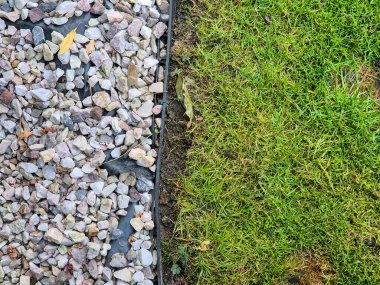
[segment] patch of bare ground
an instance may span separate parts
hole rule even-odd
[[[380,99],[380,63],[371,66],[367,65],[362,65],[359,69],[359,71],[356,71],[348,67],[343,68],[340,75],[335,77],[334,81],[335,85],[340,86],[347,86],[349,94],[352,94],[354,90],[359,89],[359,91],[372,97],[376,99]]]
[[[189,4],[182,1],[177,1],[173,32],[173,43],[171,53],[171,64],[169,84],[169,91],[167,97],[167,115],[165,123],[165,138],[162,165],[161,174],[160,204],[161,218],[161,234],[163,261],[163,280],[165,285],[188,285],[181,273],[173,275],[172,269],[172,265],[173,256],[177,256],[177,241],[175,237],[175,224],[178,216],[177,199],[177,194],[180,189],[179,180],[179,176],[184,174],[186,170],[186,153],[190,146],[190,136],[187,132],[187,126],[188,120],[185,116],[185,110],[177,98],[175,89],[176,77],[173,72],[178,69],[186,70],[186,64],[183,60],[182,55],[196,43],[196,37],[194,31],[186,22],[189,16],[186,11]]]
[[[291,262],[297,264],[291,271],[290,277],[287,279],[286,284],[307,285],[320,285],[333,284],[329,280],[335,275],[335,271],[330,264],[324,257],[312,252],[305,252],[296,255],[292,258]]]

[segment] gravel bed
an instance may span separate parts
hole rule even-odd
[[[151,285],[155,277],[156,256],[152,231],[154,227],[151,210],[157,147],[153,134],[159,130],[161,121],[153,116],[160,114],[162,106],[154,103],[155,94],[163,92],[164,71],[157,60],[159,51],[161,59],[165,54],[164,43],[160,42],[161,52],[156,44],[167,30],[169,7],[167,0],[88,0],[72,1],[0,0],[0,248],[0,284],[70,284],[74,285],[128,284]],[[76,33],[68,51],[61,54],[63,43],[74,28]],[[125,226],[119,226],[127,218],[130,234]]]

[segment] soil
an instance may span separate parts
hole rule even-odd
[[[171,269],[173,264],[172,260],[172,256],[176,255],[177,247],[177,242],[174,230],[179,211],[177,204],[177,197],[180,190],[179,181],[180,176],[184,174],[186,170],[186,154],[191,145],[191,140],[187,128],[188,119],[185,115],[185,110],[177,98],[175,87],[177,76],[171,75],[169,79],[169,91],[167,95],[167,115],[165,123],[164,145],[161,172],[160,199],[159,197],[161,220],[161,236],[163,263],[163,281],[165,285],[187,285],[189,284],[181,274],[173,276]],[[194,43],[194,37],[189,37],[189,28],[186,23],[186,19],[188,16],[186,12],[186,6],[189,3],[182,3],[185,1],[177,1],[174,19],[173,36],[173,41],[171,53],[171,60],[170,75],[179,68],[182,70],[186,69],[180,58],[181,51],[177,47],[183,44],[191,47]]]
[[[329,284],[328,279],[334,276],[336,272],[325,258],[312,252],[304,252],[297,255],[293,259],[299,261],[298,265],[293,269],[293,273],[291,275],[287,280],[287,284],[304,285],[322,285]]]

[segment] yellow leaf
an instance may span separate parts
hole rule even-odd
[[[63,54],[69,50],[74,40],[74,36],[75,38],[77,28],[74,29],[68,33],[61,43],[60,45],[60,49],[58,53],[58,55],[62,55]]]
[[[203,241],[200,245],[200,247],[195,248],[201,251],[207,251],[210,244],[210,241],[208,240]]]

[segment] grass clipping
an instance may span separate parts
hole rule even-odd
[[[187,125],[188,129],[191,126],[194,115],[193,110],[193,106],[191,98],[188,89],[188,87],[194,83],[194,80],[189,77],[185,76],[185,77],[180,74],[178,74],[178,76],[176,84],[176,89],[177,97],[179,101],[184,107],[185,109],[185,113],[189,119],[189,121]]]

